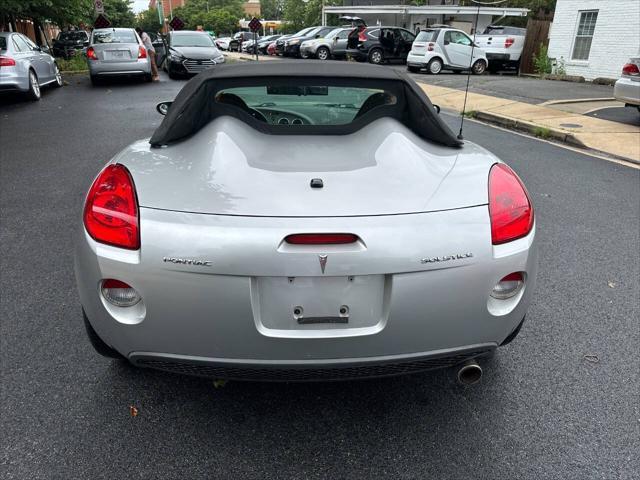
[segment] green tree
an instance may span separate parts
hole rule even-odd
[[[262,18],[269,20],[278,20],[282,19],[284,5],[285,1],[283,0],[260,0],[261,8],[261,14]]]
[[[154,32],[158,31],[162,27],[159,21],[158,10],[154,8],[155,9],[149,9],[139,13],[136,19],[136,26],[147,32]]]
[[[135,27],[136,19],[135,15],[131,9],[130,0],[103,0],[105,12],[105,16],[109,19],[113,28],[125,27]]]

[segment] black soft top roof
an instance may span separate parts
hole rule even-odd
[[[295,135],[328,134],[332,135],[349,134],[382,117],[393,117],[400,121],[422,138],[447,146],[457,147],[463,144],[438,116],[432,104],[424,92],[412,79],[402,72],[390,68],[352,62],[299,61],[269,61],[217,66],[201,73],[189,81],[177,95],[168,113],[150,140],[152,146],[157,147],[178,141],[194,134],[215,118],[227,115],[237,117],[263,133]],[[298,125],[278,126],[266,124],[255,119],[238,107],[217,103],[213,100],[217,92],[226,88],[255,85],[282,84],[290,83],[295,86],[302,84],[313,85],[315,81],[330,85],[347,85],[386,88],[397,94],[398,102],[392,107],[381,107],[374,109],[347,125],[325,126]]]

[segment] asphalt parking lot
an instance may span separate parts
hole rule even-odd
[[[84,194],[103,163],[132,141],[150,136],[162,119],[155,111],[156,102],[172,99],[184,82],[169,81],[164,74],[159,85],[124,81],[92,89],[87,77],[69,77],[66,88],[45,91],[39,104],[0,98],[0,321],[0,362],[2,377],[0,396],[0,476],[7,479],[190,478],[320,479],[389,478],[416,479],[637,479],[640,430],[639,300],[640,296],[640,171],[538,140],[468,121],[464,137],[489,149],[509,163],[526,182],[535,206],[541,252],[537,293],[520,336],[489,363],[481,384],[465,388],[455,384],[449,370],[381,380],[310,384],[230,383],[217,389],[210,380],[139,370],[97,356],[85,338],[73,274],[72,255],[74,232],[79,227]],[[459,119],[443,113],[444,120],[457,130]]]

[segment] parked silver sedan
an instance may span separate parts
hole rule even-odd
[[[623,102],[628,107],[636,107],[640,112],[640,56],[631,58],[623,67],[621,78],[615,83],[614,90],[614,96],[617,100]]]
[[[40,87],[48,84],[58,87],[62,86],[63,82],[61,74],[54,58],[34,43],[27,37],[19,33],[7,32],[0,32],[0,91],[16,91],[26,94],[31,100],[39,100],[41,96]]]
[[[148,53],[136,31],[131,28],[106,28],[104,29],[95,29],[92,33],[89,46],[86,51],[87,62],[92,83],[98,82],[101,78],[117,76],[132,75],[142,76],[148,81],[152,81],[151,70],[151,65]]]
[[[421,88],[407,76],[389,68],[354,63],[282,62],[241,63],[207,70],[188,82],[172,104],[161,104],[166,117],[153,136],[130,145],[112,159],[97,176],[86,197],[82,227],[78,230],[75,270],[88,335],[95,348],[104,355],[125,359],[138,366],[220,378],[263,380],[316,380],[393,375],[453,366],[464,384],[479,380],[482,370],[477,360],[493,354],[497,347],[510,342],[519,332],[536,283],[536,238],[533,208],[524,185],[512,169],[484,148],[460,139],[446,126]]]

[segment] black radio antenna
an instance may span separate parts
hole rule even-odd
[[[457,137],[459,140],[463,140],[463,130],[466,108],[470,78],[473,65],[473,56],[476,44],[475,39],[477,35],[477,29],[481,5],[488,6],[498,5],[507,1],[507,0],[486,1],[470,0],[477,5],[477,10],[473,29],[474,31],[469,67],[467,71],[467,77],[463,107],[461,114],[460,130]]]

